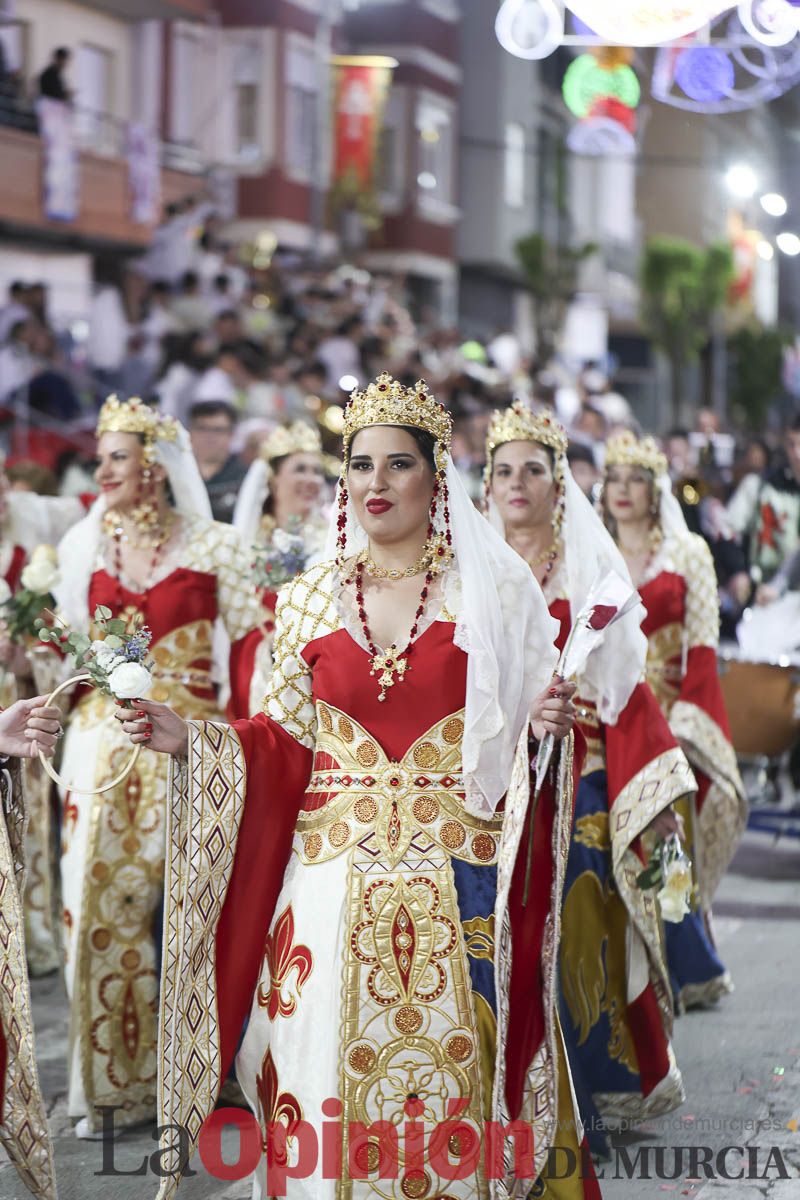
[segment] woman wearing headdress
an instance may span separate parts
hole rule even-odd
[[[323,549],[328,522],[321,511],[325,482],[322,460],[322,444],[319,432],[305,421],[298,420],[287,426],[281,426],[272,431],[260,446],[258,455],[251,465],[240,489],[233,515],[233,525],[239,532],[244,543],[274,559],[289,544],[289,538],[301,540],[303,546],[293,556],[305,565],[312,556],[319,557]],[[263,601],[268,613],[266,624],[269,632],[273,630],[278,587],[289,580],[284,573],[276,574],[276,585],[265,587]]]
[[[683,1100],[683,1086],[670,1043],[673,1013],[653,893],[639,889],[635,881],[645,866],[641,840],[650,829],[666,836],[678,828],[672,805],[695,786],[691,772],[643,678],[647,643],[638,625],[645,614],[640,604],[608,628],[603,644],[592,653],[577,683],[576,713],[589,748],[575,802],[575,820],[565,882],[560,957],[562,1016],[578,1098],[591,1145],[606,1149],[597,1109],[603,1118],[641,1119],[675,1109]],[[489,520],[524,559],[542,586],[552,615],[560,622],[559,647],[563,645],[594,583],[611,570],[630,583],[624,560],[572,476],[566,458],[567,434],[549,413],[534,414],[520,401],[493,416],[486,443],[485,498]]]
[[[60,618],[71,628],[89,632],[97,605],[105,606],[132,629],[146,626],[152,633],[150,656],[154,663],[152,695],[188,717],[220,719],[217,691],[212,674],[212,643],[215,623],[221,621],[230,644],[229,663],[219,665],[229,677],[232,707],[239,716],[250,712],[250,685],[259,672],[261,607],[250,583],[250,558],[232,528],[212,522],[208,498],[183,427],[136,400],[122,402],[111,396],[101,409],[97,427],[99,500],[59,544],[60,583],[55,590]],[[129,755],[127,740],[113,721],[114,701],[96,690],[81,694],[70,715],[60,773],[76,789],[63,793],[61,869],[67,989],[71,1005],[70,1060],[68,1109],[80,1137],[95,1131],[100,1121],[97,1106],[115,1104],[117,1124],[130,1124],[154,1116],[156,1098],[158,977],[166,833],[167,761],[144,753],[127,779],[102,795],[88,796],[77,787],[99,788],[114,778]]]
[[[178,756],[173,799],[162,1042],[164,1061],[161,1120],[188,1128],[192,1145],[234,1056],[244,1021],[250,1018],[237,1058],[237,1077],[267,1139],[272,1167],[293,1163],[286,1194],[291,1198],[489,1197],[482,1122],[518,1118],[535,1139],[526,1188],[541,1171],[558,1131],[554,966],[564,854],[571,815],[572,735],[559,743],[556,770],[538,802],[530,894],[522,904],[529,804],[528,727],[563,738],[571,727],[570,685],[552,683],[554,626],[533,578],[470,504],[450,457],[451,420],[422,382],[410,389],[384,375],[350,398],[344,421],[344,459],[327,560],[301,574],[278,598],[272,681],[263,714],[230,727],[182,721],[164,707],[145,702],[149,731],[131,708],[117,714],[132,739]],[[300,1166],[300,1128],[318,1131],[324,1118],[338,1121],[333,1158]],[[394,1154],[393,1135],[415,1120],[426,1141],[417,1154],[405,1140]],[[207,821],[213,779],[227,788],[212,824]],[[274,1195],[270,1186],[259,1169],[254,1196]],[[171,1196],[178,1178],[165,1181],[161,1195]],[[219,845],[212,869],[205,847]]]
[[[678,503],[672,494],[666,459],[651,437],[638,440],[628,431],[609,439],[606,452],[602,507],[605,522],[625,558],[648,614],[642,626],[648,639],[647,678],[678,742],[683,747],[697,779],[697,794],[680,805],[697,881],[691,911],[680,924],[665,925],[667,955],[676,999],[683,1006],[712,1003],[731,989],[731,982],[715,948],[711,920],[711,899],[734,853],[746,821],[747,808],[718,677],[716,655],[719,633],[719,605],[716,577],[710,551],[702,537],[689,533]]]

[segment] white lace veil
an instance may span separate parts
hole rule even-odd
[[[67,532],[57,546],[61,579],[54,591],[61,617],[72,627],[85,632],[89,625],[88,595],[91,577],[96,567],[103,517],[107,504],[106,497],[100,496],[93,504],[87,515]],[[212,515],[207,491],[192,451],[188,432],[178,423],[176,439],[172,442],[156,439],[154,446],[154,458],[165,467],[176,511],[183,515],[199,516],[211,521]]]
[[[475,509],[448,452],[446,466],[455,578],[460,592],[454,641],[468,656],[464,735],[462,753],[467,810],[478,817],[491,817],[508,788],[516,745],[529,713],[533,699],[550,683],[557,659],[554,643],[558,625],[550,616],[543,595],[529,568]],[[367,539],[348,502],[346,512],[347,556],[366,548]],[[333,505],[324,557],[336,557],[338,502]],[[441,519],[437,517],[437,530],[444,531]]]
[[[561,455],[560,468],[564,482],[564,511],[562,531],[564,561],[571,618],[574,622],[597,578],[612,569],[629,583],[630,573],[624,559],[597,513],[574,479],[565,455]],[[614,725],[643,675],[647,652],[647,640],[640,627],[646,613],[641,603],[607,629],[603,642],[590,655],[579,684],[579,696],[595,704],[600,718],[605,724]],[[490,523],[505,537],[504,525],[496,504],[490,495],[488,515]]]
[[[250,466],[239,490],[233,514],[232,523],[239,533],[244,544],[250,546],[257,541],[264,505],[269,494],[270,468],[265,460],[258,455]]]
[[[673,493],[671,480],[668,473],[664,472],[657,477],[655,483],[656,496],[658,500],[660,525],[665,540],[685,538],[689,530],[679,502]]]

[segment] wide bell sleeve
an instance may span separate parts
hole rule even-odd
[[[702,904],[708,905],[734,853],[747,819],[747,803],[733,747],[717,669],[717,648],[719,636],[719,608],[716,579],[710,551],[702,538],[691,535],[683,546],[682,572],[686,586],[684,642],[684,665],[679,694],[670,712],[670,728],[686,754],[698,778],[698,875]]]
[[[0,768],[0,974],[2,981],[0,988],[0,1140],[26,1188],[35,1196],[55,1200],[56,1190],[52,1143],[38,1077],[34,1046],[34,1035],[26,958],[22,899],[25,871],[23,850],[26,821],[19,767],[17,762]]]

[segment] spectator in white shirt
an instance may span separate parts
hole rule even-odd
[[[200,278],[196,271],[186,271],[181,280],[181,289],[179,295],[173,299],[171,309],[174,317],[182,328],[187,331],[200,330],[207,328],[212,316],[211,307],[208,300],[202,293]]]
[[[22,281],[13,281],[9,288],[8,303],[0,309],[0,345],[6,342],[13,326],[19,322],[27,320],[30,316],[30,310],[26,303],[27,287]]]
[[[334,334],[320,342],[315,355],[325,366],[330,387],[338,387],[341,378],[348,376],[354,377],[360,384],[362,380],[362,368],[359,343],[364,331],[364,324],[360,316],[351,316],[342,322]]]
[[[0,350],[0,403],[6,402],[21,388],[27,385],[36,372],[37,364],[33,351],[36,329],[34,320],[29,315],[28,318],[17,322],[13,325],[6,344]]]

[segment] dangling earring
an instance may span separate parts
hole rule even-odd
[[[449,494],[446,477],[446,454],[438,443],[435,454],[436,470],[429,512],[429,521],[425,549],[432,573],[438,573],[447,567],[453,559],[452,542],[452,533],[450,525]],[[444,533],[436,533],[436,518],[440,500],[442,505]]]
[[[347,506],[349,498],[344,472],[347,469],[345,465],[339,484],[337,526],[337,550],[336,561],[338,569],[342,571],[344,566],[347,538],[346,526],[347,522]]]
[[[131,519],[138,529],[146,533],[154,531],[159,522],[158,506],[151,498],[142,496],[143,487],[150,482],[152,474],[150,467],[146,465],[143,469],[138,489],[137,503],[131,511]]]

